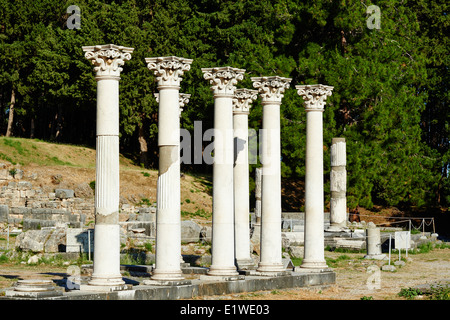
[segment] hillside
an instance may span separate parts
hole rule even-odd
[[[78,185],[88,185],[95,180],[95,149],[81,146],[59,144],[46,142],[34,139],[12,138],[0,137],[0,163],[9,170],[24,170],[21,179],[32,183],[33,187],[40,187],[50,192],[57,188],[75,189]],[[156,202],[156,184],[158,172],[154,170],[147,170],[135,165],[128,159],[120,155],[120,204],[128,203],[134,205],[150,205]],[[212,209],[211,184],[206,177],[184,174],[181,179],[181,210],[184,218],[201,218],[210,217]]]

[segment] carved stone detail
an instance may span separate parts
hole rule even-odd
[[[236,89],[236,85],[238,81],[242,80],[244,76],[245,69],[241,69],[229,67],[218,67],[216,68],[202,68],[203,75],[205,80],[209,80],[211,85],[211,89],[216,97],[224,95],[227,96],[233,96]]]
[[[299,95],[304,99],[305,103],[305,107],[306,111],[323,111],[324,109],[326,98],[332,94],[333,87],[320,84],[313,85],[299,85],[295,86]]]
[[[183,107],[188,103],[189,103],[189,100],[191,95],[189,94],[180,93],[179,95],[179,99],[180,111],[181,112]]]
[[[276,76],[269,77],[252,77],[251,79],[253,82],[253,87],[258,89],[260,95],[262,99],[262,103],[280,103],[284,95],[284,91],[290,87],[290,83],[292,79]]]
[[[257,98],[258,91],[256,90],[247,89],[243,88],[244,89],[236,89],[234,98],[233,99],[233,113],[236,114],[240,113],[245,114],[249,114],[251,106],[252,101],[256,100]]]
[[[124,65],[124,62],[131,59],[131,54],[135,48],[131,48],[110,44],[106,45],[84,46],[82,48],[85,53],[85,58],[92,61],[92,63],[95,67],[94,68],[97,77],[120,77],[120,74],[123,69],[120,67]]]
[[[184,74],[184,72],[190,70],[190,65],[193,60],[174,56],[169,56],[167,57],[161,57],[145,58],[146,63],[149,70],[153,71],[156,76],[156,80],[159,87],[163,86],[178,87],[180,86],[181,78]]]

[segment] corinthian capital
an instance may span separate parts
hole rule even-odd
[[[297,92],[304,100],[306,105],[305,106],[306,111],[323,111],[324,109],[326,97],[331,95],[334,87],[320,84],[316,84],[314,85],[296,85]]]
[[[145,58],[146,63],[149,70],[153,71],[156,76],[156,80],[159,88],[164,86],[175,87],[179,87],[183,76],[185,71],[190,71],[190,65],[193,60],[174,56],[169,56],[167,57],[161,57]]]
[[[179,102],[180,108],[181,110],[179,111],[182,111],[182,109],[189,101],[191,95],[190,94],[180,93],[179,96]]]
[[[221,67],[217,68],[203,68],[201,69],[204,74],[204,79],[210,81],[212,91],[213,91],[215,96],[225,95],[228,96],[233,96],[236,89],[235,84],[236,86],[237,82],[243,79],[245,70],[236,68],[228,67]]]
[[[236,114],[241,113],[245,114],[249,114],[251,106],[251,104],[255,99],[256,101],[258,91],[256,90],[247,89],[243,88],[244,89],[237,89],[235,90],[235,94],[233,100],[233,113]]]
[[[272,76],[270,77],[252,77],[251,79],[253,83],[253,87],[258,89],[263,103],[280,103],[284,95],[284,91],[289,87],[292,79],[288,78],[285,78],[277,76]]]
[[[111,77],[115,78],[120,77],[120,74],[123,69],[120,67],[124,65],[124,62],[131,59],[131,54],[135,48],[131,48],[110,44],[106,45],[84,46],[82,48],[85,53],[85,58],[92,61],[97,78]]]

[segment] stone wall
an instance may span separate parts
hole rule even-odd
[[[22,225],[24,230],[34,229],[38,229],[42,227],[61,227],[65,226],[80,227],[84,225],[87,216],[93,216],[95,209],[93,199],[77,198],[73,189],[54,189],[54,192],[46,192],[41,188],[34,188],[30,182],[26,181],[10,181],[0,188],[0,222],[5,222],[16,225]]]

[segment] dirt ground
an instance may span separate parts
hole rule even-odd
[[[286,289],[206,297],[200,297],[196,299],[227,300],[361,300],[361,298],[368,298],[374,300],[406,300],[397,294],[402,290],[425,284],[450,283],[450,249],[435,249],[427,253],[408,255],[408,260],[404,266],[396,267],[396,271],[392,272],[379,270],[379,289],[375,281],[377,274],[368,270],[381,267],[385,262],[363,259],[364,253],[346,253],[326,252],[324,256],[338,262],[329,264],[336,273],[336,283],[327,287],[315,288],[304,288]],[[398,259],[398,255],[391,255],[391,264]],[[368,267],[373,265],[377,267]]]
[[[197,297],[193,300],[322,300],[361,300],[361,298],[369,298],[375,300],[406,300],[397,294],[402,290],[425,284],[436,284],[450,281],[450,248],[444,249],[435,249],[427,253],[410,254],[405,266],[397,267],[395,272],[383,271],[377,268],[386,263],[380,261],[363,259],[365,253],[349,253],[325,252],[329,266],[336,272],[336,283],[327,287],[315,288],[305,288],[285,289],[203,297]],[[19,279],[45,279],[60,280],[67,277],[67,267],[58,267],[47,265],[32,266],[8,264],[0,264],[0,290],[10,287]],[[391,255],[392,263],[398,259],[398,255]],[[368,272],[373,268],[380,272]],[[378,276],[379,282],[379,289],[377,284],[375,280]],[[376,267],[368,267],[374,264]]]

